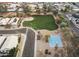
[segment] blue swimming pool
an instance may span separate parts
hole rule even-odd
[[[60,33],[56,35],[50,35],[49,39],[49,43],[50,47],[55,47],[57,45],[59,47],[63,47],[62,43],[61,34]]]

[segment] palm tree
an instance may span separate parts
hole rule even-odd
[[[58,10],[54,10],[53,13],[56,17],[58,14]]]
[[[45,35],[45,41],[48,42],[49,35]]]
[[[38,5],[37,6],[35,9],[36,9],[36,13],[40,14],[41,10],[40,12],[40,9]]]
[[[21,41],[21,33],[19,33],[18,43],[22,42]]]
[[[7,12],[7,7],[6,3],[4,8],[5,12]]]
[[[43,10],[44,14],[46,14],[48,10],[48,8],[46,4],[43,4]]]
[[[49,4],[47,12],[52,12],[52,6],[50,5]]]
[[[16,10],[15,10],[17,18],[19,15],[19,8],[20,7],[16,6]]]

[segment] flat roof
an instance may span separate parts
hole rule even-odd
[[[5,39],[7,37],[5,36],[0,36],[0,47],[1,45]]]
[[[13,48],[17,46],[18,42],[18,36],[16,35],[12,35],[8,36],[5,42],[0,50],[3,50],[8,49],[8,50]]]

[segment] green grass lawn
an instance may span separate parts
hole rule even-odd
[[[34,19],[33,21],[25,21],[23,22],[23,26],[26,26],[31,27],[37,30],[40,29],[41,29],[54,30],[58,28],[58,27],[55,23],[55,21],[53,17],[54,16],[48,15],[42,15],[44,16],[40,15],[35,15],[37,16],[31,16],[35,18]]]

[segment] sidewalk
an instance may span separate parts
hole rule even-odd
[[[27,31],[26,34],[22,34],[21,37],[21,41],[19,45],[19,50],[16,57],[22,57],[22,55],[25,43],[27,35],[28,30],[25,31]]]

